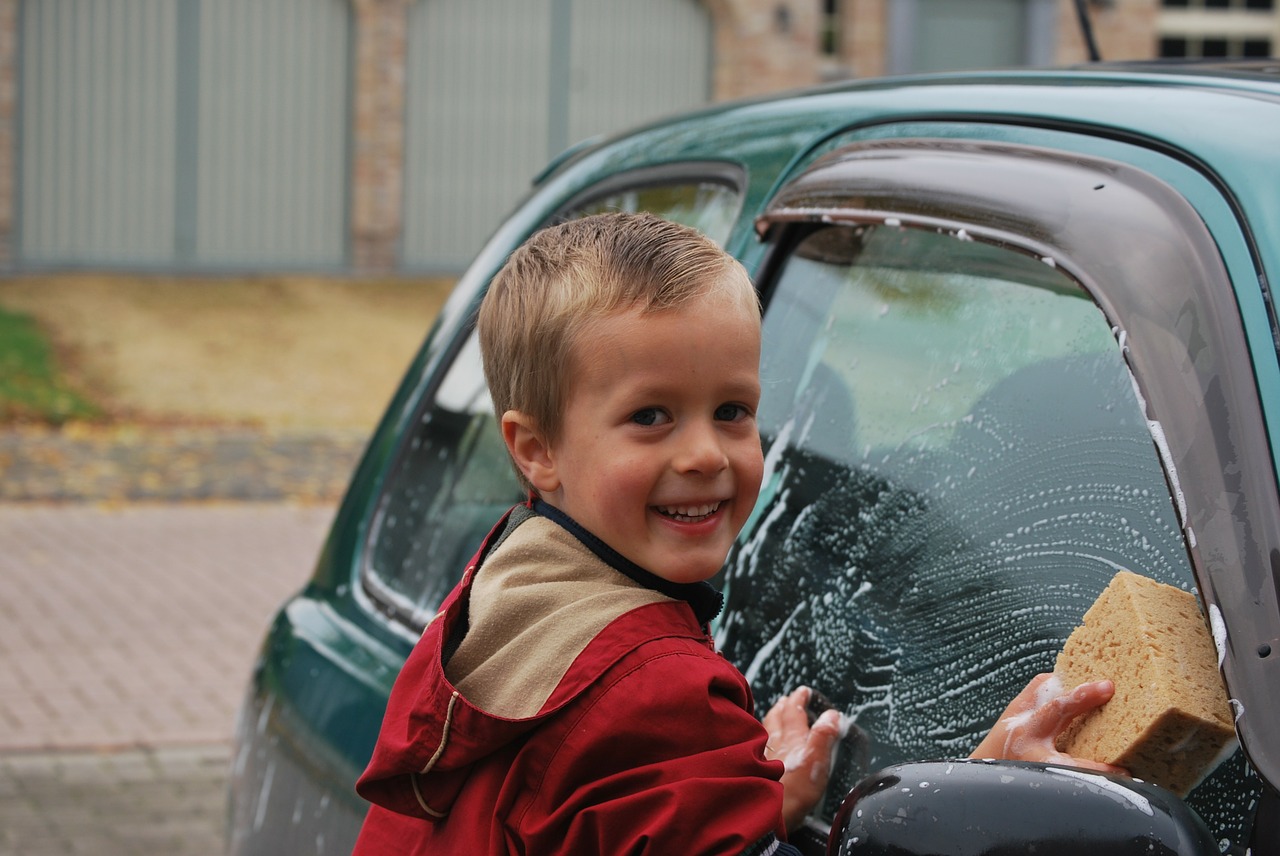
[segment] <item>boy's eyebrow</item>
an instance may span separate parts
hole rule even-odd
[[[721,385],[722,394],[726,399],[739,398],[751,399],[760,397],[761,387],[758,376],[753,374],[749,377],[727,381]],[[669,394],[673,389],[682,390],[686,385],[675,377],[664,381],[648,382],[631,387],[626,390],[628,397],[641,398],[658,397]]]
[[[758,398],[761,394],[761,383],[758,375],[753,375],[750,380],[745,380],[728,384],[726,388],[742,397],[750,398],[753,397]]]

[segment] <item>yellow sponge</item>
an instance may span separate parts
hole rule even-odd
[[[1083,624],[1070,635],[1057,659],[1054,671],[1068,690],[1089,680],[1111,679],[1117,688],[1113,699],[1097,711],[1082,717],[1058,739],[1058,749],[1075,756],[1123,767],[1135,777],[1186,795],[1234,745],[1235,736],[1230,704],[1219,671],[1215,647],[1194,595],[1127,571],[1119,572],[1084,616]]]

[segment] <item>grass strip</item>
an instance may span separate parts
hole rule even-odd
[[[0,422],[37,422],[58,425],[71,421],[99,419],[103,414],[100,408],[73,388],[59,372],[54,350],[34,319],[29,315],[10,312],[0,308]]]

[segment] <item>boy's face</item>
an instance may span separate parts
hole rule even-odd
[[[573,373],[559,439],[549,449],[548,481],[537,485],[543,497],[630,560],[658,576],[678,583],[706,580],[720,569],[735,537],[750,515],[759,491],[763,462],[755,415],[759,399],[760,322],[755,312],[721,289],[680,309],[647,314],[628,310],[591,323],[573,350]]]

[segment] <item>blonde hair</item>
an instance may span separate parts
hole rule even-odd
[[[649,214],[612,213],[588,216],[543,229],[533,235],[513,253],[494,278],[480,308],[477,323],[485,376],[498,418],[512,409],[529,415],[549,443],[558,439],[571,382],[573,348],[593,320],[632,309],[647,313],[677,308],[727,285],[759,316],[759,302],[745,270],[733,257],[699,231]]]

